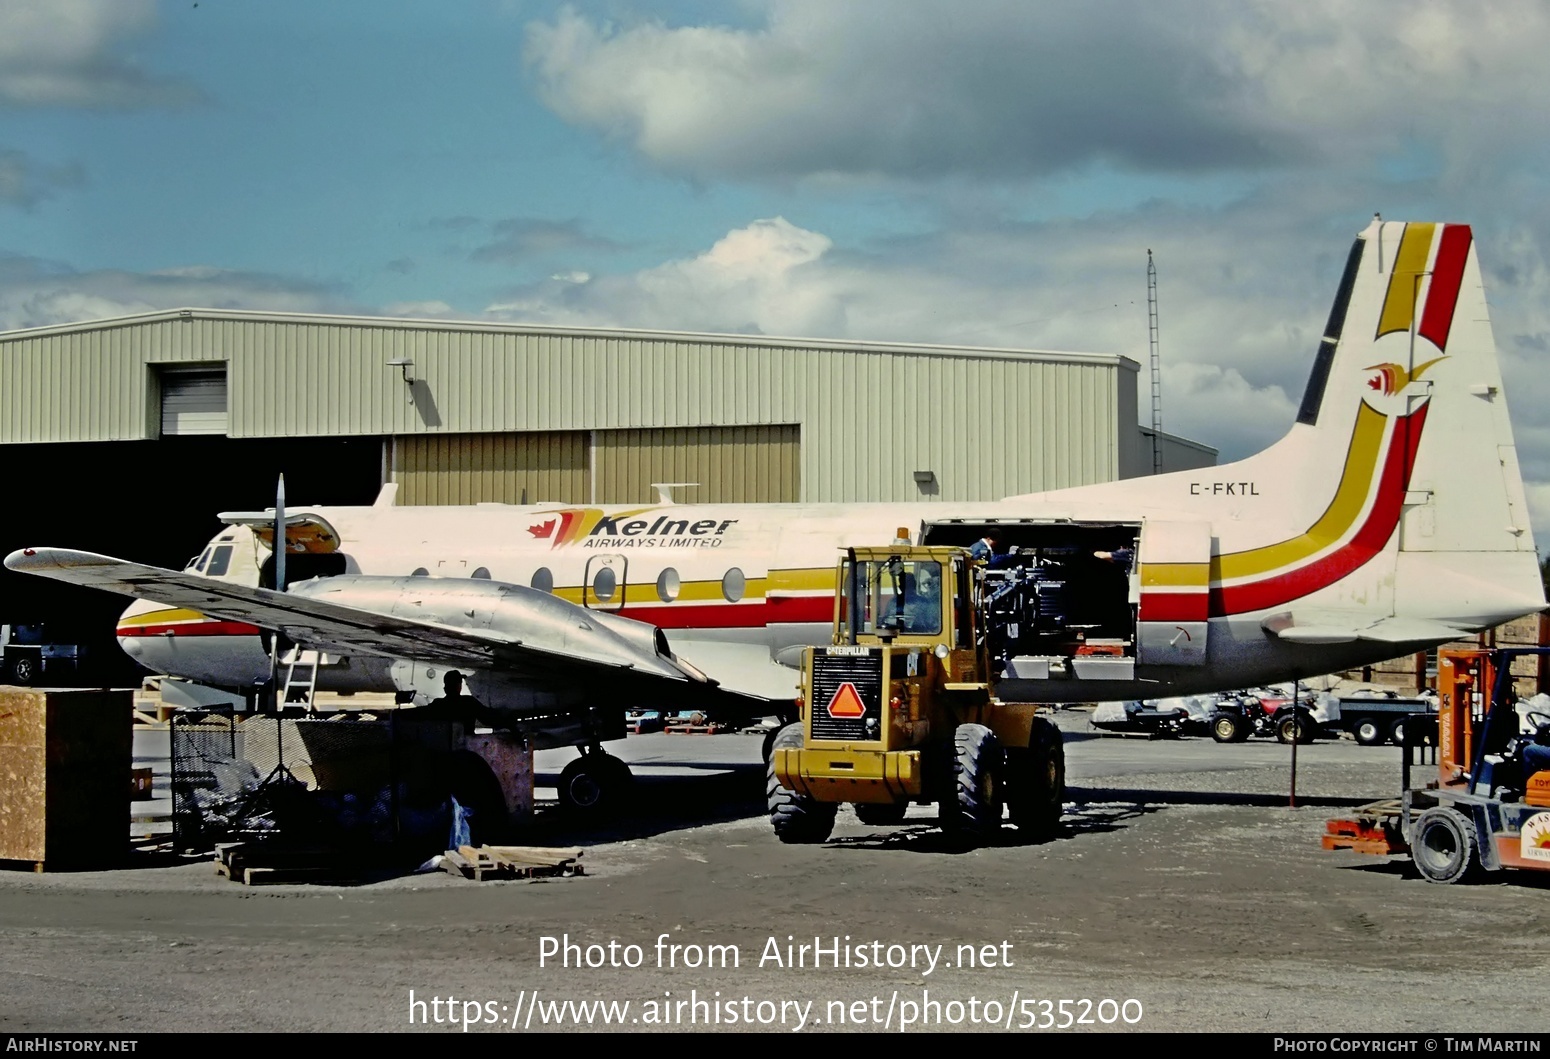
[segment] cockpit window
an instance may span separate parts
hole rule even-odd
[[[223,544],[215,548],[209,559],[208,565],[205,570],[206,575],[212,577],[222,577],[228,572],[233,551],[233,545]]]
[[[200,555],[190,561],[186,568],[198,572],[203,572],[206,564],[209,558],[211,549],[208,546]]]

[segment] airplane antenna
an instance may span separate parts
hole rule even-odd
[[[1152,474],[1158,474],[1162,472],[1161,432],[1160,360],[1156,271],[1152,251],[1147,249],[1147,260],[1148,324],[1151,384],[1151,418]]]
[[[283,473],[279,475],[276,495],[275,540],[274,554],[275,560],[275,587],[277,591],[285,591],[286,535],[285,506],[285,491]]]
[[[660,482],[658,483],[651,483],[651,487],[656,491],[657,499],[656,503],[660,505],[671,505],[676,502],[671,491],[675,488],[696,488],[701,483],[679,482]]]

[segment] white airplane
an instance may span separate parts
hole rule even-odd
[[[578,774],[605,786],[623,770],[598,744],[622,735],[626,707],[789,713],[801,646],[829,641],[839,549],[894,540],[968,545],[994,527],[1020,567],[1002,575],[1022,587],[997,645],[1004,700],[1046,702],[1129,700],[1260,685],[1365,665],[1459,638],[1546,607],[1471,229],[1465,225],[1374,221],[1354,242],[1294,426],[1269,450],[1234,464],[976,503],[876,504],[394,507],[390,485],[374,507],[314,507],[286,513],[286,591],[272,591],[275,511],[223,514],[227,526],[182,573],[54,547],[20,550],[6,558],[6,567],[139,597],[118,623],[119,642],[145,667],[209,685],[251,689],[271,678],[265,629],[327,654],[318,687],[391,689],[419,703],[440,695],[446,670],[462,672],[470,694],[539,747],[571,742],[586,749]],[[1097,552],[1129,554],[1126,567],[1094,557]]]

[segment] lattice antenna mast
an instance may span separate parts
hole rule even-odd
[[[1148,323],[1151,385],[1152,474],[1162,473],[1161,433],[1162,429],[1161,410],[1159,333],[1156,271],[1151,249],[1147,250],[1147,262]]]

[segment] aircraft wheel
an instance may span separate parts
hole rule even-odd
[[[884,826],[897,825],[905,819],[909,802],[897,802],[895,803],[854,803],[854,810],[861,823],[873,826]]]
[[[562,809],[575,815],[598,819],[614,816],[622,812],[629,800],[629,791],[633,784],[633,777],[627,765],[615,756],[596,750],[586,753],[566,766],[561,775],[558,786],[559,803]]]
[[[38,660],[30,654],[22,653],[14,658],[9,668],[12,683],[19,686],[31,686],[38,677]]]
[[[1064,806],[1065,768],[1062,736],[1056,726],[1041,718],[1035,718],[1030,736],[1030,746],[1026,749],[1008,749],[1005,756],[1006,776],[1006,797],[1011,821],[1020,830],[1045,839],[1058,830]]]
[[[1211,721],[1211,736],[1217,743],[1228,743],[1241,741],[1240,736],[1240,729],[1244,728],[1241,718],[1237,715],[1223,712],[1214,716]]]
[[[1476,832],[1473,822],[1455,810],[1435,805],[1421,813],[1414,827],[1411,848],[1412,858],[1419,873],[1430,882],[1448,884],[1474,879],[1481,872],[1476,845]]]
[[[1290,744],[1294,741],[1301,744],[1308,744],[1314,742],[1314,726],[1312,720],[1304,713],[1298,711],[1289,716],[1277,721],[1275,732],[1277,740],[1284,744]]]
[[[1353,733],[1356,741],[1360,744],[1366,746],[1378,745],[1386,741],[1388,734],[1378,720],[1364,719],[1355,726]]]
[[[792,844],[820,843],[826,840],[833,830],[839,803],[822,803],[787,788],[776,778],[773,751],[780,749],[799,749],[803,742],[802,724],[793,722],[779,729],[771,745],[771,752],[766,761],[767,777],[767,807],[774,832],[781,842]]]
[[[940,805],[940,822],[943,829],[958,844],[969,847],[982,843],[999,828],[1003,809],[1001,780],[1003,751],[999,740],[991,730],[983,725],[970,723],[959,725],[954,733],[953,784]]]

